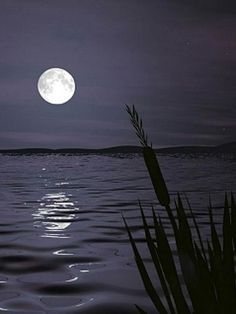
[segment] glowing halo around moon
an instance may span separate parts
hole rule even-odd
[[[43,72],[39,78],[37,86],[40,96],[46,101],[51,104],[60,105],[58,104],[63,104],[69,101],[73,97],[75,90],[75,82],[73,76],[67,71],[61,68],[50,68]]]

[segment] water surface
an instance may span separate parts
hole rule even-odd
[[[150,259],[145,249],[137,200],[142,200],[147,216],[150,216],[150,203],[154,202],[161,217],[166,215],[157,203],[142,157],[137,155],[129,156],[75,156],[49,155],[47,156],[0,156],[0,268],[0,311],[12,313],[79,313],[130,314],[137,313],[134,304],[142,305],[150,314],[154,313],[152,306],[145,292],[135,264],[132,252],[121,217],[121,212],[125,215],[148,265],[150,266]],[[217,158],[191,159],[176,158],[163,156],[160,161],[172,198],[176,195],[176,191],[185,192],[193,205],[198,220],[206,237],[208,232],[207,204],[210,192],[219,218],[221,217],[224,192],[233,190],[236,182],[235,176],[236,162]],[[169,222],[164,220],[166,228]]]

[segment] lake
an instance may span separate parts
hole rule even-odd
[[[152,274],[149,256],[146,251],[137,201],[141,199],[147,216],[151,215],[150,204],[154,202],[156,210],[165,218],[164,210],[157,203],[142,157],[138,155],[117,155],[112,156],[90,155],[63,156],[63,155],[8,156],[0,155],[0,235],[0,311],[11,313],[37,313],[130,314],[137,313],[134,304],[142,306],[151,314],[155,312],[146,294],[136,266],[121,215],[124,214],[149,268]],[[198,158],[185,158],[166,156],[160,156],[159,160],[172,198],[179,192],[185,192],[189,198],[204,235],[208,236],[208,225],[207,206],[210,193],[217,217],[221,218],[224,192],[234,190],[236,179],[236,161],[214,157]],[[169,221],[164,220],[166,229]]]

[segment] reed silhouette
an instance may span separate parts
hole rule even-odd
[[[173,233],[177,250],[177,261],[160,217],[152,207],[152,226],[148,225],[141,201],[139,205],[146,242],[156,271],[157,278],[151,278],[124,216],[123,217],[133,251],[136,263],[144,285],[149,296],[159,314],[211,314],[236,314],[236,278],[235,274],[236,242],[236,208],[233,193],[229,196],[225,194],[222,228],[222,232],[217,232],[214,221],[213,209],[210,200],[208,208],[209,216],[210,239],[204,242],[198,223],[188,200],[186,200],[189,209],[185,209],[181,195],[177,195],[174,208],[170,204],[170,199],[167,187],[154,151],[143,128],[142,121],[134,107],[125,106],[143,149],[143,156],[159,203],[165,207]],[[158,278],[164,295],[161,298],[155,285]],[[141,306],[135,305],[140,314],[148,314]],[[177,271],[177,264],[180,264],[180,272]],[[183,282],[179,279],[183,277]]]

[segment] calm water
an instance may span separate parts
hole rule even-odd
[[[137,200],[142,200],[149,216],[151,201],[156,202],[142,158],[138,156],[123,158],[104,156],[59,156],[0,156],[0,270],[0,311],[11,313],[77,313],[130,314],[137,313],[134,307],[135,303],[146,308],[150,313],[154,312],[145,292],[136,267],[121,217],[121,212],[125,214],[148,264],[150,261],[144,246]],[[185,159],[169,157],[160,157],[160,162],[170,191],[173,197],[177,191],[186,192],[190,199],[203,231],[207,235],[207,204],[210,191],[220,218],[224,191],[234,190],[236,179],[236,162],[214,158],[196,159]],[[164,215],[161,208],[157,205],[160,214]]]

